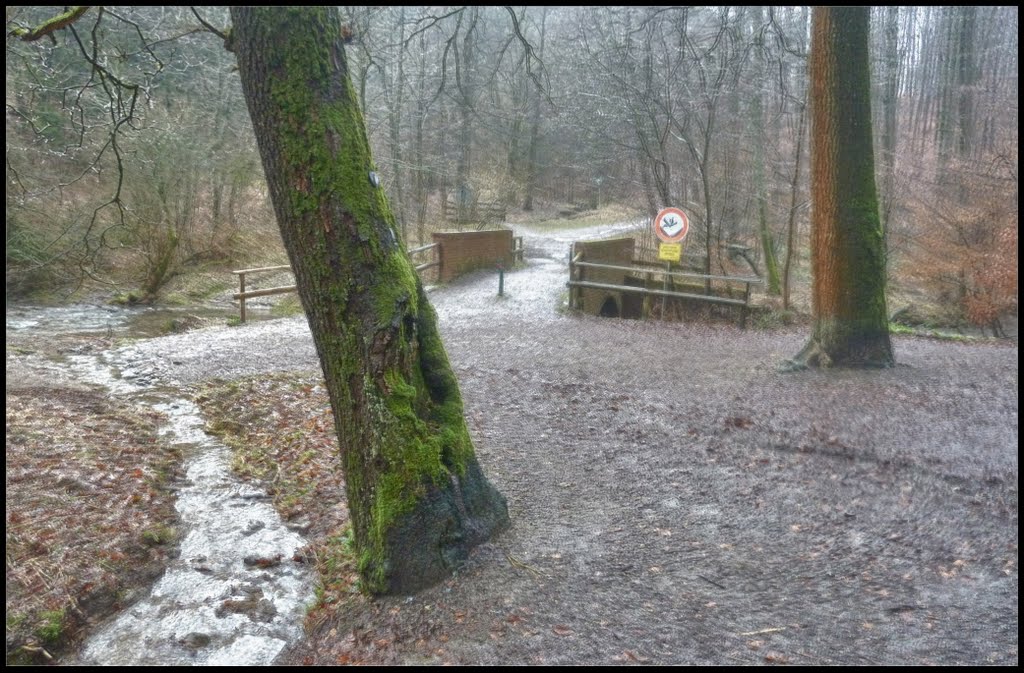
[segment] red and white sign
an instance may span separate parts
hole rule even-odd
[[[654,221],[654,232],[660,240],[666,243],[677,243],[681,241],[686,237],[689,227],[688,217],[682,210],[672,207],[661,209]]]

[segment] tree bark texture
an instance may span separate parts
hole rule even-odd
[[[456,55],[456,81],[459,92],[458,104],[459,118],[459,154],[456,167],[456,186],[457,224],[460,231],[465,223],[472,218],[474,201],[471,183],[473,142],[474,138],[473,121],[473,110],[476,94],[476,76],[474,71],[476,66],[476,32],[479,13],[479,7],[470,7],[468,12],[470,17],[462,42],[461,53]]]
[[[894,209],[895,197],[896,154],[898,134],[897,119],[897,109],[899,97],[899,79],[900,73],[898,7],[890,6],[885,8],[884,41],[884,73],[882,93],[883,123],[882,142],[883,166],[881,222],[887,250],[890,227],[890,219]]]
[[[538,163],[538,154],[541,117],[541,98],[542,92],[537,88],[531,86],[531,115],[530,138],[528,150],[525,195],[523,206],[523,211],[532,211],[534,206],[534,196],[537,188],[539,168]],[[546,21],[549,8],[545,6],[542,10],[540,25],[540,32],[538,58],[543,62],[546,27]]]
[[[811,246],[812,254],[814,328],[812,338],[794,362],[805,366],[893,366],[893,357],[889,335],[885,293],[886,277],[885,253],[875,184],[872,142],[868,48],[869,8],[825,7],[814,9],[810,60],[812,220]]]
[[[766,289],[768,294],[776,296],[781,295],[781,285],[778,260],[775,247],[775,240],[768,221],[768,187],[765,168],[767,139],[765,130],[763,89],[758,87],[755,91],[750,111],[753,123],[754,141],[756,194],[758,211],[758,229],[765,265]],[[763,36],[757,34],[754,47],[757,76],[766,76],[767,72]],[[764,7],[757,7],[751,12],[752,24],[751,29],[756,33],[766,20]]]
[[[364,586],[374,593],[410,593],[443,579],[467,556],[469,549],[508,525],[506,502],[481,473],[465,423],[459,389],[438,333],[436,317],[396,235],[394,219],[382,190],[371,182],[372,161],[362,116],[349,76],[336,8],[232,8],[231,46],[238,56],[239,69],[273,204],[325,376],[346,473],[347,493]]]
[[[799,207],[800,179],[803,148],[806,125],[806,105],[801,101],[796,133],[793,176],[790,185],[790,205],[787,223],[787,240],[782,279],[783,310],[790,310],[790,291],[791,271],[795,260],[796,250],[796,215]]]
[[[970,157],[974,149],[975,141],[975,89],[979,79],[975,43],[977,16],[977,6],[964,6],[959,8],[958,71],[958,152],[961,157]]]

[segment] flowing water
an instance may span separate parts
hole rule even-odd
[[[146,405],[163,413],[166,420],[160,431],[167,443],[180,447],[185,457],[185,481],[178,492],[176,505],[181,531],[180,552],[147,596],[98,629],[86,643],[78,663],[116,665],[269,665],[287,645],[301,637],[306,607],[314,601],[314,569],[292,559],[306,541],[279,518],[266,493],[237,479],[230,471],[231,450],[205,431],[199,409],[177,389],[156,386],[147,367],[107,359],[116,355],[67,355],[64,362],[50,364],[55,374],[106,388],[111,396],[130,405]],[[146,311],[83,305],[59,308],[21,307],[7,312],[8,339],[14,333],[22,343],[69,333],[139,334],[139,316],[148,316]]]
[[[184,307],[121,306],[105,304],[75,304],[62,306],[9,305],[6,310],[7,337],[33,335],[63,336],[71,334],[108,334],[112,336],[142,338],[159,336],[187,326],[189,322],[200,321],[223,320],[223,324],[238,318],[238,309],[232,306]],[[251,322],[272,318],[269,306],[248,306],[247,317]]]
[[[312,568],[293,562],[292,557],[306,542],[300,535],[286,527],[272,507],[265,492],[242,483],[230,473],[230,449],[204,432],[199,410],[187,399],[172,399],[152,405],[169,418],[163,432],[171,443],[181,445],[187,451],[186,484],[179,492],[176,505],[185,531],[178,556],[146,597],[96,633],[85,646],[83,662],[122,665],[176,665],[189,664],[258,665],[271,663],[287,644],[301,637],[305,608],[313,599]]]

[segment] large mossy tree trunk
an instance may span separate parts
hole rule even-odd
[[[436,317],[396,235],[393,218],[382,190],[373,185],[370,174],[374,169],[360,109],[349,78],[337,11],[333,8],[267,8],[233,7],[230,46],[237,54],[239,69],[274,207],[325,376],[346,473],[347,493],[364,586],[376,593],[411,593],[446,577],[467,556],[469,549],[509,525],[505,499],[487,481],[476,459],[464,419],[459,389],[438,333]]]
[[[871,122],[868,45],[869,7],[818,7],[813,13],[810,64],[812,219],[811,241],[814,327],[810,342],[789,365],[797,367],[815,366],[888,367],[894,363],[888,328],[885,291],[886,281],[885,250],[875,185]]]

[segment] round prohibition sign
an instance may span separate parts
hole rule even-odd
[[[677,243],[683,240],[686,236],[688,232],[689,224],[687,215],[681,210],[677,208],[669,207],[661,210],[656,217],[654,221],[654,229],[655,233],[660,240],[667,243]]]

